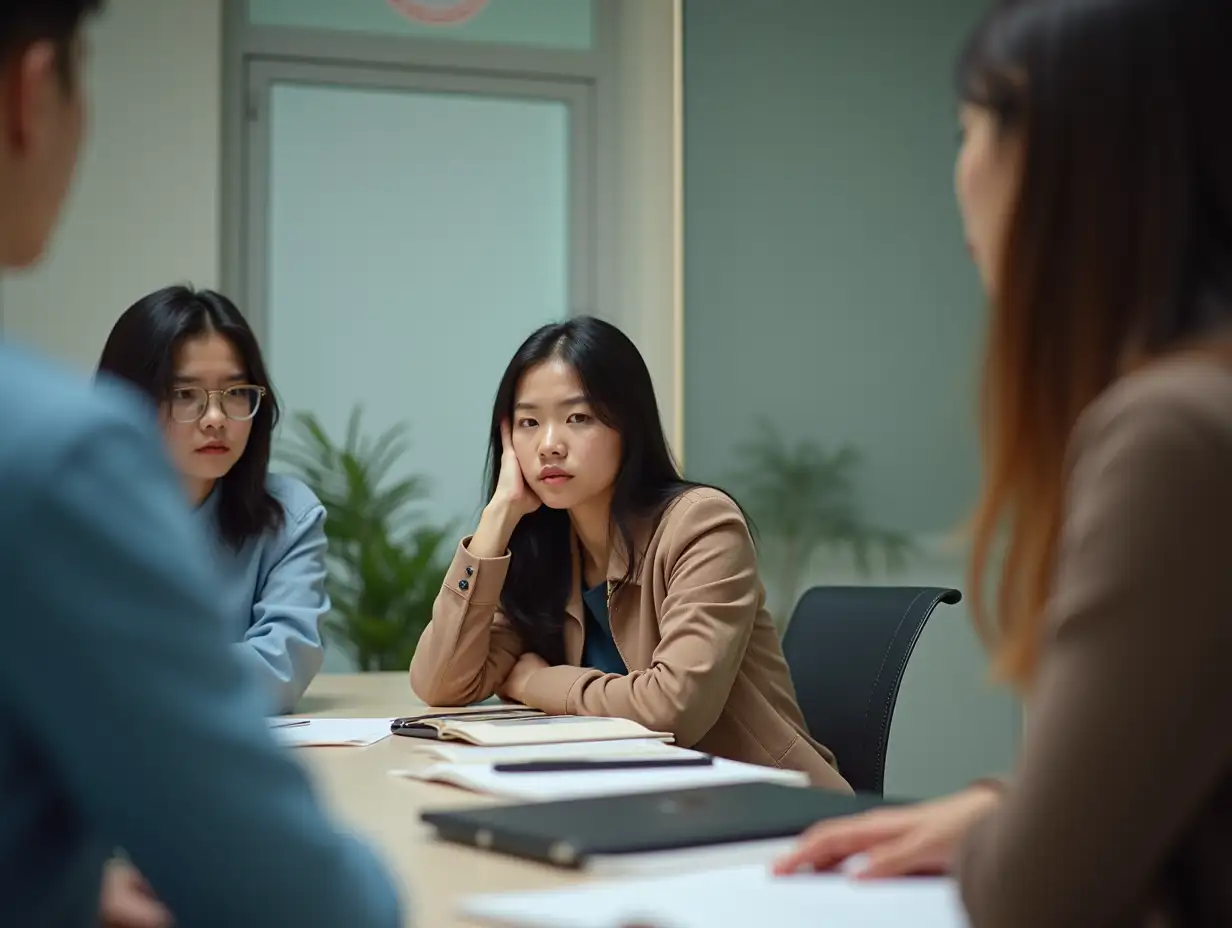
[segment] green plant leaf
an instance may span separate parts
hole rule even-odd
[[[780,601],[789,607],[794,603],[803,570],[819,548],[849,551],[859,572],[866,575],[871,571],[871,555],[881,553],[888,571],[902,570],[912,547],[907,536],[869,523],[861,512],[856,493],[856,477],[864,459],[857,448],[846,445],[831,451],[811,440],[799,440],[791,445],[779,430],[761,420],[752,438],[736,448],[738,467],[730,481],[766,542],[779,568],[770,570],[778,579]]]
[[[278,449],[278,459],[309,485],[326,508],[331,612],[323,624],[326,634],[352,656],[361,670],[405,669],[428,621],[446,572],[453,529],[428,523],[415,506],[429,494],[429,484],[420,474],[391,479],[410,447],[407,426],[398,424],[372,439],[362,431],[362,410],[357,406],[350,412],[341,446],[333,440],[313,414],[301,411],[290,417],[286,442]]]

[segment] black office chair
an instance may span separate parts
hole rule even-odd
[[[925,624],[939,602],[951,605],[961,602],[961,593],[953,588],[867,587],[818,587],[808,590],[797,604],[783,640],[783,647],[807,726],[816,739],[834,751],[842,774],[857,792],[883,793],[886,755],[893,712],[906,666]]]

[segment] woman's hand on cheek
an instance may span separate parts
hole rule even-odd
[[[507,421],[501,425],[502,449],[501,463],[497,484],[492,503],[505,508],[510,514],[518,519],[539,509],[543,503],[527,483],[513,446],[511,424]]]
[[[502,453],[496,488],[491,499],[484,509],[478,526],[468,546],[470,553],[479,558],[496,558],[506,554],[513,533],[521,519],[541,506],[542,502],[526,483],[512,443],[510,424],[506,422],[501,425]]]
[[[519,658],[504,681],[498,689],[498,695],[508,701],[523,703],[526,685],[531,676],[538,671],[550,666],[542,657],[532,652],[524,652]]]

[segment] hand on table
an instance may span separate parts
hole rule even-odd
[[[995,808],[1001,794],[992,786],[976,785],[948,797],[903,808],[883,808],[848,817],[821,822],[805,832],[794,850],[775,863],[774,872],[781,875],[806,870],[824,870],[832,868],[857,855],[865,858],[854,874],[863,879],[948,872],[956,849],[970,828]]]
[[[507,700],[522,703],[527,681],[534,673],[550,666],[543,658],[532,652],[524,652],[518,659],[503,683],[498,688],[498,695]]]
[[[100,897],[100,921],[103,928],[169,928],[175,923],[172,915],[155,896],[142,875],[127,861],[116,858],[108,861],[104,868]]]

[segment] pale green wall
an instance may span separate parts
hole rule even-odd
[[[834,442],[854,442],[867,454],[866,501],[871,515],[900,529],[923,533],[948,530],[971,497],[976,461],[972,428],[973,376],[982,312],[978,284],[964,250],[950,183],[957,131],[950,75],[955,48],[983,0],[690,0],[685,7],[685,135],[686,453],[690,470],[701,477],[722,478],[733,442],[749,431],[757,415],[769,415],[786,430]]]
[[[807,583],[881,582],[965,586],[965,550],[940,544],[939,537],[960,525],[976,491],[975,384],[984,315],[978,280],[965,251],[951,187],[957,123],[950,73],[962,38],[986,3],[972,0],[685,0],[684,47],[685,107],[685,455],[690,476],[722,482],[733,466],[732,447],[751,433],[757,417],[766,415],[791,437],[858,446],[868,459],[861,476],[861,500],[873,520],[916,536],[922,548],[904,575],[861,577],[839,558],[814,562]],[[935,615],[908,670],[892,732],[887,785],[891,792],[918,796],[947,791],[973,777],[1010,767],[1020,726],[1015,701],[986,684],[985,665],[964,605]]]

